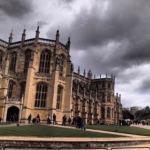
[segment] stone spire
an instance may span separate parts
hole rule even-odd
[[[70,41],[70,37],[68,37],[67,46],[69,52],[70,50],[70,46],[71,42]]]
[[[39,24],[36,31],[36,37],[35,35],[36,40],[38,40],[40,32],[39,31]]]
[[[80,67],[78,67],[78,73],[80,76]]]
[[[56,33],[56,44],[60,43],[59,42],[59,38],[60,34],[59,35],[59,30],[57,30]]]
[[[22,35],[22,42],[25,41],[26,33],[25,34],[26,30],[27,29],[24,29]]]
[[[13,37],[13,28],[12,30],[9,37],[9,42],[8,42],[10,46],[10,43],[12,43]]]

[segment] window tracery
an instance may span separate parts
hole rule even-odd
[[[39,69],[39,73],[43,73],[48,74],[50,72],[50,68],[51,54],[49,50],[45,50],[41,53],[40,60]]]
[[[29,65],[29,64],[31,57],[31,50],[26,50],[25,53],[25,58],[24,69],[24,73],[27,73]]]
[[[8,98],[11,98],[13,93],[15,82],[11,80],[9,82],[7,96],[8,94]]]
[[[41,83],[37,84],[36,92],[35,103],[35,107],[43,107],[43,109],[46,105],[47,92],[48,88],[48,87],[46,83]]]
[[[22,82],[21,84],[20,82],[20,96],[18,97],[22,98],[23,94],[24,96],[25,90],[26,82]]]
[[[16,51],[15,53],[14,51],[11,55],[10,68],[9,67],[10,71],[16,72],[15,71],[16,64],[17,56]]]
[[[56,109],[61,109],[61,105],[62,99],[63,90],[62,86],[59,85],[58,87],[57,94],[57,98]]]
[[[110,107],[108,107],[107,110],[107,118],[110,118],[111,114],[110,115],[111,111]]]

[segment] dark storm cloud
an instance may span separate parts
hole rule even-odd
[[[137,66],[141,64],[149,63],[150,61],[150,15],[150,0],[105,0],[97,1],[95,0],[89,8],[82,6],[79,12],[75,15],[73,20],[71,24],[65,27],[61,28],[61,35],[66,38],[71,32],[71,47],[73,51],[79,52],[85,52],[80,58],[80,64],[85,68],[87,67],[87,59],[88,61],[88,66],[93,69],[95,73],[101,72],[105,73],[106,72],[110,73],[119,74],[125,70],[131,67]],[[117,43],[112,47],[108,47],[112,43]],[[75,57],[74,57],[75,64],[79,62]],[[103,6],[104,2],[108,2],[106,6]],[[55,27],[51,27],[51,31],[56,28]],[[65,41],[64,39],[61,41]]]
[[[88,58],[90,64],[95,68],[99,67],[102,71],[104,70],[110,72],[118,73],[124,69],[135,65],[139,65],[139,63],[145,63],[150,61],[150,18],[150,1],[146,0],[125,0],[127,1],[121,0],[112,0],[108,2],[108,7],[103,13],[100,9],[100,3],[96,0],[90,10],[83,7],[81,11],[77,14],[75,19],[71,25],[71,31],[73,38],[73,48],[81,50],[79,49],[85,50],[86,54],[85,56],[85,60]],[[105,52],[100,53],[102,47],[112,42],[120,43],[121,46],[115,48],[111,55],[105,59],[103,59],[104,55],[108,55],[109,50],[106,46]],[[93,47],[98,47],[94,49]]]
[[[115,3],[109,4],[108,9],[102,14],[103,13],[99,6],[100,4],[97,2],[95,2],[89,12],[86,7],[82,9],[79,14],[76,15],[76,18],[72,24],[73,30],[72,28],[73,34],[74,36],[79,38],[75,38],[75,44],[76,44],[81,47],[85,48],[94,45],[98,45],[103,43],[104,42],[108,42],[111,40],[121,40],[125,38],[130,37],[134,31],[135,27],[137,27],[138,24],[140,20],[138,15],[134,13],[129,13],[132,11],[127,9],[124,5],[124,3],[119,2],[123,0],[118,1],[116,0]],[[130,8],[128,9],[132,9],[134,8]]]
[[[32,9],[32,2],[29,0],[0,0],[0,11],[11,17],[20,18],[31,11]]]

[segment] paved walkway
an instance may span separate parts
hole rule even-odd
[[[150,126],[148,125],[141,125],[143,124],[136,125],[134,124],[130,126],[132,126],[142,128],[146,129],[150,129]]]

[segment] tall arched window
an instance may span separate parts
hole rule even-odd
[[[112,118],[114,118],[114,108],[112,108]]]
[[[57,98],[56,109],[61,109],[61,103],[62,99],[63,89],[61,86],[58,86],[57,94]]]
[[[64,64],[64,58],[66,58],[62,55],[61,54],[59,61],[59,76],[61,76],[62,78],[63,74]]]
[[[105,117],[105,110],[103,106],[101,109],[101,118],[104,119]]]
[[[47,84],[43,83],[38,83],[40,84],[37,84],[36,92],[35,103],[35,107],[45,107],[46,105],[47,91],[48,89]]]
[[[111,89],[111,83],[108,83],[108,89]]]
[[[3,55],[4,55],[2,51],[0,49],[0,68],[2,68],[3,60]]]
[[[105,102],[105,94],[103,92],[101,96],[102,96],[102,102]]]
[[[110,102],[111,100],[111,96],[110,92],[107,96],[107,102]]]
[[[31,50],[26,50],[25,53],[25,58],[24,69],[24,73],[27,73],[29,65],[29,64],[31,57]]]
[[[51,58],[51,54],[49,50],[46,50],[42,52],[40,58],[39,71],[39,73],[44,73],[48,74],[50,70],[50,64]]]
[[[20,85],[20,97],[21,99],[23,95],[24,97],[25,90],[26,82],[21,82]]]
[[[111,114],[111,110],[109,106],[107,109],[107,118],[110,118]]]
[[[10,82],[9,80],[8,90],[7,94],[9,99],[10,98],[11,98],[13,93],[13,89],[15,84],[15,82],[11,80]]]
[[[10,67],[10,71],[13,71],[14,73],[16,65],[17,56],[16,52],[15,52],[11,54]]]

